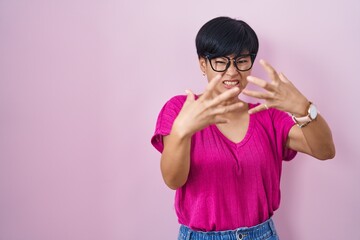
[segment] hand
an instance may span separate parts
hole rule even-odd
[[[305,96],[286,78],[284,74],[276,72],[274,68],[268,63],[263,60],[260,60],[260,63],[263,67],[272,81],[268,82],[259,78],[252,76],[247,77],[248,82],[252,83],[266,90],[265,92],[253,91],[247,90],[243,90],[243,94],[256,98],[265,100],[265,104],[261,104],[256,107],[249,110],[250,114],[254,113],[270,108],[275,108],[283,111],[292,113],[296,116],[305,116],[307,113],[307,109],[309,105],[309,102]]]
[[[229,104],[225,103],[230,99],[236,97],[240,92],[239,88],[235,87],[216,96],[215,87],[220,83],[221,75],[218,75],[209,82],[204,93],[196,100],[194,95],[191,91],[187,90],[187,98],[179,114],[175,120],[173,125],[172,132],[174,131],[182,136],[192,136],[196,132],[212,124],[226,123],[229,121],[223,115],[238,109],[244,106],[244,103],[240,102]]]

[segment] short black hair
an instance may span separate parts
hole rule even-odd
[[[241,20],[233,19],[229,17],[218,17],[209,21],[202,26],[198,33],[196,37],[196,43],[197,53],[199,58],[209,56],[214,57],[225,56],[233,54],[236,56],[246,53],[257,54],[259,46],[258,38],[254,30],[245,22]]]

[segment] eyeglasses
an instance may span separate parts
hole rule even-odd
[[[205,56],[209,61],[212,69],[217,72],[225,72],[230,67],[231,63],[231,60],[234,64],[234,65],[238,71],[247,71],[251,69],[253,64],[253,62],[256,56],[256,54],[244,54],[246,55],[241,55],[235,58],[230,59],[230,58],[225,56],[221,57],[217,57],[213,58],[209,55]]]

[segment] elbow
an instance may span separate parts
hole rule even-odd
[[[168,164],[168,162],[164,161],[162,157],[161,165],[161,169],[162,177],[165,183],[170,189],[175,190],[176,190],[182,187],[187,181],[189,173],[189,164],[184,164],[186,165],[180,164],[181,165]]]
[[[186,179],[185,181],[181,181],[176,179],[165,179],[164,177],[164,181],[165,183],[170,189],[175,190],[176,190],[182,187],[186,182]]]
[[[166,183],[166,184],[170,189],[175,190],[179,189],[181,186],[175,185],[171,185]]]
[[[335,148],[336,147],[332,146],[328,148],[320,154],[319,154],[316,156],[315,157],[320,160],[330,160],[334,158],[335,158],[336,152]]]
[[[164,183],[171,189],[174,190],[176,190],[182,187],[187,181],[188,177],[188,173],[186,174],[182,173],[182,172],[164,171],[164,169],[162,169],[162,175]]]
[[[333,159],[335,156],[335,154],[332,154],[328,153],[330,154],[325,154],[317,156],[315,157],[319,160],[323,160],[321,161],[329,160]]]
[[[328,160],[335,158],[336,152],[335,148],[333,148],[333,150],[329,153],[328,158]]]

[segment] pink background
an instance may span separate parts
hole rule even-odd
[[[0,0],[0,240],[55,240],[176,239],[178,226],[173,207],[174,192],[166,187],[161,178],[159,167],[159,153],[149,145],[158,112],[166,100],[176,94],[182,94],[187,87],[199,93],[206,85],[197,64],[194,41],[198,29],[211,18],[222,15],[244,19],[255,29],[260,39],[259,59],[264,58],[286,74],[305,95],[315,103],[331,125],[337,148],[337,155],[334,161],[320,162],[301,154],[292,163],[284,163],[282,183],[282,204],[275,217],[278,230],[282,239],[300,240],[325,239],[354,239],[353,233],[358,229],[360,210],[360,180],[359,107],[360,5],[358,0],[330,1],[290,1],[286,0],[260,1],[164,1],[68,0],[58,1],[36,0],[31,1]],[[252,73],[261,77],[265,76],[257,63]]]

